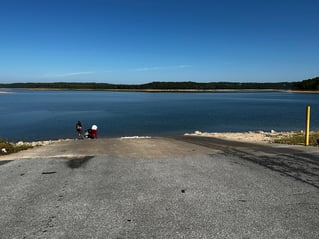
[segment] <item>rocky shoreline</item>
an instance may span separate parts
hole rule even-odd
[[[54,143],[63,142],[71,141],[74,139],[61,139],[57,140],[53,140],[37,141],[28,142],[24,141],[20,141],[14,144],[17,146],[27,145],[30,146],[34,147],[38,146],[42,146],[49,145]]]
[[[195,136],[212,137],[230,140],[247,142],[262,143],[273,143],[274,140],[293,135],[297,131],[283,132],[279,132],[272,130],[268,132],[259,130],[261,131],[238,132],[206,132],[196,131],[192,133],[185,133],[184,136]],[[34,141],[30,142],[20,141],[14,144],[18,146],[25,145],[29,145],[34,147],[47,145],[60,142],[72,141],[75,139],[60,139],[56,140]],[[152,138],[149,136],[133,136],[131,137],[118,137],[121,139],[131,139],[148,138]]]

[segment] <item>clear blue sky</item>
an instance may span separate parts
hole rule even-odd
[[[142,83],[156,81],[187,81],[208,82],[223,81],[246,82],[264,82],[297,81],[319,76],[319,22],[318,18],[319,0],[193,0],[62,0],[0,0],[0,83],[19,82],[97,82],[120,83]]]

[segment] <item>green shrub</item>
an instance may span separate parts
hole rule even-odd
[[[32,148],[32,146],[28,144],[17,145],[13,143],[6,141],[2,139],[0,139],[0,155],[5,155],[18,152],[22,150],[26,150],[27,149]],[[6,152],[3,152],[2,149],[5,149]]]
[[[281,139],[277,139],[273,142],[277,143],[295,145],[304,145],[305,141],[305,133],[300,132],[296,132],[290,136],[279,138]],[[317,141],[319,138],[319,131],[312,131],[311,133],[310,131],[309,141],[309,145],[314,146],[318,145]]]

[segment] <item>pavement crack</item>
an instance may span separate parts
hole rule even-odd
[[[43,221],[42,222],[42,226],[38,229],[37,233],[36,231],[33,238],[35,237],[40,238],[38,237],[42,238],[44,235],[42,234],[46,234],[49,233],[49,230],[54,227],[56,226],[56,216],[51,215],[53,216],[51,216],[47,219]]]
[[[46,175],[50,174],[54,174],[58,172],[55,171],[45,171],[47,172],[42,172],[42,174]]]

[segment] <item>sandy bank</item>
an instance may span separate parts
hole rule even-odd
[[[193,136],[197,136],[212,137],[230,140],[235,141],[249,142],[256,143],[272,143],[277,139],[293,135],[295,133],[294,131],[288,132],[277,132],[273,130],[269,132],[260,131],[252,132],[225,132],[221,133],[213,132],[208,133],[208,132],[195,131],[194,133],[187,133],[184,135]]]
[[[0,90],[0,94],[12,94],[14,92],[1,91]]]

